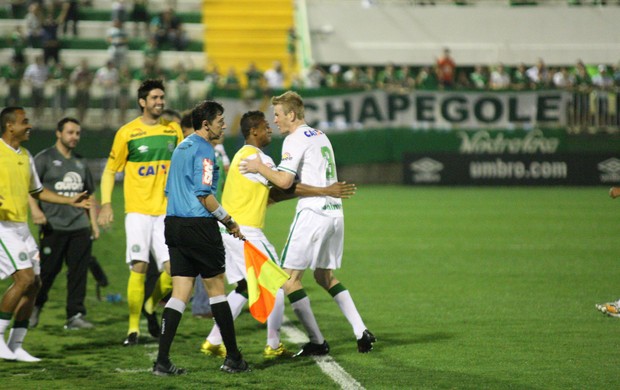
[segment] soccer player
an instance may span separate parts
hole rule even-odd
[[[41,258],[41,279],[42,283],[29,324],[31,328],[37,326],[41,311],[48,299],[48,294],[65,260],[68,268],[67,276],[66,329],[92,328],[93,324],[85,319],[86,309],[84,302],[86,291],[88,271],[92,255],[92,239],[98,239],[99,229],[96,221],[95,208],[91,208],[88,213],[69,206],[37,201],[29,197],[30,206],[34,223],[39,225],[39,244],[42,249]],[[86,190],[91,196],[91,202],[94,202],[95,187],[92,175],[84,159],[74,153],[81,137],[81,126],[77,119],[66,117],[58,122],[56,129],[57,140],[55,144],[37,154],[34,158],[35,166],[44,187],[59,191],[66,196],[71,196]]]
[[[72,197],[63,196],[44,188],[40,182],[31,154],[20,144],[29,139],[32,127],[23,107],[6,107],[0,113],[0,127],[2,143],[0,141],[0,279],[12,278],[13,282],[6,290],[0,301],[0,359],[28,362],[36,362],[41,360],[31,355],[22,347],[28,328],[28,324],[40,284],[39,271],[40,273],[39,252],[36,243],[29,230],[28,223],[28,194],[43,201],[61,204],[69,204],[76,207],[89,208],[91,204],[87,192],[82,192]],[[7,343],[3,337],[13,317],[14,321]]]
[[[227,353],[221,370],[231,373],[249,371],[249,367],[238,349],[231,310],[226,298],[224,281],[225,263],[225,252],[218,224],[219,220],[235,238],[244,239],[238,225],[214,196],[219,178],[219,170],[215,162],[215,153],[211,141],[220,137],[226,127],[223,114],[225,109],[218,103],[213,101],[203,101],[192,110],[192,121],[195,132],[185,139],[175,150],[172,157],[166,188],[168,203],[165,221],[165,238],[170,251],[173,285],[172,295],[166,305],[162,317],[158,356],[153,367],[154,375],[179,375],[185,373],[184,369],[177,368],[170,360],[169,352],[185,307],[191,296],[195,278],[200,275],[210,298],[211,312],[221,331]]]
[[[141,312],[145,298],[145,281],[150,252],[156,260],[161,275],[150,298],[144,306],[150,335],[154,337],[159,337],[159,324],[154,312],[156,304],[171,291],[172,284],[170,275],[169,256],[164,237],[164,217],[166,210],[166,200],[164,190],[172,153],[183,137],[179,123],[166,121],[161,117],[165,103],[165,89],[162,81],[149,79],[142,82],[138,89],[138,103],[142,111],[142,115],[121,127],[116,133],[108,160],[101,179],[101,208],[98,218],[99,225],[105,228],[113,222],[112,195],[116,173],[124,171],[125,226],[126,236],[126,261],[130,267],[130,273],[127,290],[129,317],[128,334],[122,345],[130,346],[138,344],[140,334],[139,323]]]
[[[616,300],[618,301],[599,304],[596,304],[595,307],[604,314],[610,316],[620,318],[620,299]],[[620,196],[620,187],[611,187],[609,190],[609,195],[613,200]]]
[[[267,205],[270,199],[270,184],[265,177],[257,173],[248,173],[242,174],[239,170],[239,162],[247,158],[259,158],[268,166],[275,170],[275,164],[271,158],[263,153],[262,149],[271,143],[272,131],[262,111],[249,111],[242,116],[240,123],[241,131],[245,139],[245,144],[234,156],[223,193],[222,204],[224,208],[234,215],[244,236],[274,262],[279,263],[276,251],[263,232]],[[223,233],[223,239],[226,250],[226,276],[230,284],[237,283],[237,287],[227,296],[233,315],[233,319],[237,317],[248,300],[245,263],[243,242]],[[267,344],[264,349],[264,356],[268,358],[286,356],[288,352],[280,341],[280,328],[282,323],[284,308],[283,291],[279,290],[276,296],[274,308],[267,321]],[[316,196],[349,197],[355,193],[355,185],[337,181],[325,189],[296,183],[293,189],[295,196]],[[225,356],[225,351],[217,323],[201,347],[201,351],[208,355]],[[278,196],[277,200],[289,198],[288,194],[271,193]]]
[[[296,315],[307,331],[310,339],[295,356],[324,355],[329,353],[329,347],[319,328],[311,308],[309,300],[301,282],[305,269],[313,269],[315,279],[333,298],[351,325],[357,340],[358,352],[365,353],[371,351],[376,338],[366,327],[356,308],[349,291],[335,277],[333,271],[341,266],[344,238],[344,220],[342,208],[342,200],[327,196],[301,197],[297,203],[296,214],[291,226],[288,239],[281,259],[283,268],[291,277],[283,286],[285,292]],[[250,172],[259,173],[276,186],[283,189],[291,188],[297,175],[301,183],[321,187],[337,182],[337,174],[333,149],[329,140],[324,133],[307,125],[305,121],[303,100],[296,92],[288,91],[271,99],[274,110],[274,121],[285,138],[282,148],[282,158],[277,170],[273,170],[259,159],[247,159],[240,163],[240,173]]]

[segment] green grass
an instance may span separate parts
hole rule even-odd
[[[603,316],[594,309],[594,303],[620,298],[618,256],[620,252],[618,215],[620,202],[609,200],[605,188],[427,188],[362,186],[354,198],[345,202],[346,236],[344,267],[336,274],[350,290],[366,324],[379,338],[374,351],[367,355],[357,354],[351,329],[327,293],[317,290],[310,274],[304,279],[317,319],[332,348],[331,356],[365,388],[460,389],[608,389],[619,373],[616,342],[620,320]],[[145,336],[142,344],[132,349],[119,346],[126,332],[126,305],[95,301],[91,278],[87,300],[90,319],[98,326],[91,332],[64,332],[64,271],[56,282],[38,328],[30,331],[25,344],[26,349],[45,360],[37,364],[0,363],[4,388],[89,389],[161,388],[172,389],[217,388],[283,389],[288,388],[338,388],[310,359],[264,362],[261,353],[265,339],[265,329],[245,312],[236,322],[239,343],[254,369],[250,374],[227,375],[218,371],[221,360],[202,356],[197,348],[211,326],[209,321],[192,318],[188,308],[171,351],[175,363],[190,370],[188,375],[177,378],[157,378],[148,373],[158,346]],[[120,292],[124,298],[128,273],[123,261],[124,239],[121,208],[117,207],[116,224],[95,245],[95,252],[112,280],[107,293]],[[276,248],[282,248],[294,210],[294,201],[274,206],[268,211],[267,232]],[[295,319],[287,304],[287,317]],[[3,290],[9,283],[3,280],[0,285]]]

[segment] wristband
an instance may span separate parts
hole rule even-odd
[[[228,229],[230,225],[235,223],[234,219],[231,216],[226,222],[222,222],[226,227]]]
[[[216,217],[219,221],[223,221],[228,215],[228,214],[224,208],[220,205],[217,209],[211,212],[212,215]]]

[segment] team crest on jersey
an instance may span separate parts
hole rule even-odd
[[[62,166],[62,161],[58,160],[53,160],[52,163],[53,166],[58,167]]]
[[[170,141],[167,143],[167,147],[169,152],[173,152],[175,148],[175,143]]]
[[[135,253],[139,252],[140,250],[140,245],[136,244],[134,244],[131,248],[132,252]]]
[[[292,160],[292,157],[290,153],[287,152],[283,154],[281,158],[281,161],[287,161]]]
[[[49,246],[45,246],[47,247],[44,247],[42,252],[46,255],[50,255],[52,252],[51,248]]]
[[[212,160],[205,158],[202,162],[203,169],[202,174],[202,184],[205,185],[212,185],[213,179],[214,162]]]
[[[26,261],[28,260],[28,256],[27,253],[23,252],[20,252],[18,256],[19,260],[22,261]]]

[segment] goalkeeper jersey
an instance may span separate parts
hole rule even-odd
[[[163,215],[166,211],[166,198],[164,192],[171,157],[175,148],[183,139],[182,130],[177,123],[160,119],[159,123],[151,126],[143,123],[140,116],[120,128],[115,136],[112,148],[105,169],[116,172],[125,171],[124,185],[125,213],[133,212],[150,215]]]

